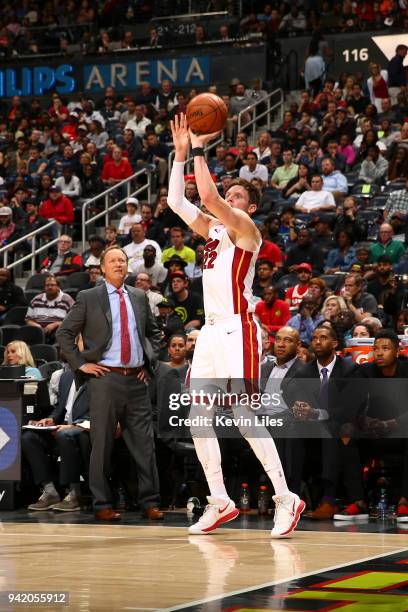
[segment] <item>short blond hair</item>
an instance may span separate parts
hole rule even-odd
[[[7,359],[7,351],[9,347],[15,347],[16,352],[19,360],[18,364],[27,366],[36,367],[29,346],[25,342],[16,340],[8,343],[6,347],[5,346],[3,365],[9,365]]]

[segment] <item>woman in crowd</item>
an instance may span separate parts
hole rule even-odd
[[[169,367],[173,368],[180,369],[184,367],[186,363],[186,338],[183,334],[176,335],[176,334],[170,337],[168,345],[168,352],[170,359],[166,363]]]
[[[374,334],[372,329],[369,324],[363,323],[358,323],[353,326],[352,331],[352,337],[355,338],[373,338]]]
[[[330,250],[326,258],[325,273],[328,274],[333,274],[337,272],[348,272],[353,264],[356,262],[356,253],[353,244],[353,240],[352,233],[346,229],[340,229],[336,232],[335,239],[338,248]]]
[[[388,180],[391,182],[399,182],[404,180],[408,178],[408,149],[404,147],[398,147],[389,163],[388,172]]]
[[[25,376],[39,380],[43,379],[41,373],[35,366],[34,360],[28,345],[22,341],[13,341],[8,343],[5,349],[3,365],[25,365]]]
[[[309,167],[304,163],[300,163],[298,170],[298,175],[289,181],[285,187],[282,191],[282,196],[285,198],[296,198],[300,196],[303,192],[311,190],[310,179]]]
[[[330,321],[342,311],[347,311],[347,306],[343,298],[339,296],[332,295],[327,297],[324,302],[322,308],[322,313],[326,320]]]

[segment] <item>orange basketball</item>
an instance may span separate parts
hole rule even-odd
[[[222,99],[216,95],[211,93],[204,93],[198,95],[191,100],[188,105],[186,114],[188,125],[195,134],[207,134],[220,131],[224,128],[228,113],[227,107]]]

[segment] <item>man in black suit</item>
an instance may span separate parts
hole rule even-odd
[[[358,408],[360,429],[358,439],[349,439],[342,450],[341,458],[350,504],[346,506],[342,512],[334,516],[334,520],[349,521],[369,517],[362,477],[365,461],[373,457],[379,457],[383,460],[388,455],[398,456],[400,471],[400,481],[396,498],[397,506],[396,519],[398,523],[408,523],[408,413],[407,406],[408,384],[408,360],[399,357],[399,338],[392,329],[384,329],[376,334],[373,349],[374,361],[360,366],[354,374],[356,385],[353,397]]]
[[[23,455],[29,463],[35,482],[42,485],[43,492],[37,502],[30,505],[28,510],[47,510],[54,509],[62,511],[75,511],[80,510],[80,475],[86,468],[83,464],[79,438],[84,429],[76,426],[89,418],[89,401],[87,385],[83,383],[77,391],[75,384],[73,370],[68,370],[62,374],[59,383],[59,397],[57,403],[49,417],[29,423],[37,426],[39,430],[23,430],[21,442]],[[51,458],[53,454],[55,458],[61,456],[59,480],[62,485],[69,485],[69,491],[65,498],[61,501],[53,482],[54,468]],[[51,432],[47,431],[41,431],[40,427],[59,425],[58,429]]]
[[[58,342],[68,362],[78,375],[89,378],[92,452],[90,462],[89,485],[94,497],[94,504],[97,520],[118,520],[121,516],[112,509],[112,495],[109,482],[114,435],[119,421],[122,428],[124,440],[137,465],[139,501],[145,516],[151,519],[162,519],[164,514],[159,511],[159,486],[156,463],[151,408],[147,387],[147,375],[153,376],[153,366],[160,347],[160,332],[150,309],[146,294],[141,290],[123,284],[127,275],[128,257],[121,248],[113,246],[106,249],[101,258],[101,268],[106,281],[92,289],[79,292],[77,301],[61,326],[58,335]],[[76,349],[75,338],[80,332],[83,338],[84,349],[81,353]]]
[[[292,411],[293,421],[291,428],[291,440],[288,440],[287,451],[289,475],[292,489],[299,493],[303,472],[308,438],[321,440],[321,456],[323,488],[323,497],[318,507],[308,517],[319,520],[331,519],[337,510],[335,503],[335,497],[338,474],[339,439],[342,429],[354,420],[354,416],[347,403],[348,380],[357,367],[354,363],[336,355],[338,344],[336,333],[330,326],[320,325],[314,330],[311,343],[316,359],[300,368],[284,390],[285,402]]]

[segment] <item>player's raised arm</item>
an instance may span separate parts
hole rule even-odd
[[[207,238],[209,229],[210,222],[213,221],[211,217],[203,213],[194,205],[184,197],[184,167],[189,145],[189,137],[185,115],[181,114],[179,118],[176,114],[174,121],[171,121],[171,126],[173,141],[175,148],[175,160],[173,164],[169,182],[168,203],[171,209],[179,215],[194,231]]]
[[[233,206],[220,196],[210,174],[204,155],[204,145],[215,138],[217,134],[196,135],[189,129],[190,138],[194,160],[194,170],[199,194],[201,200],[204,205],[227,229],[230,234],[233,234],[235,241],[244,238],[246,244],[241,246],[250,250],[254,250],[259,246],[260,240],[260,234],[250,216],[256,208],[256,203],[249,203],[248,207]]]

